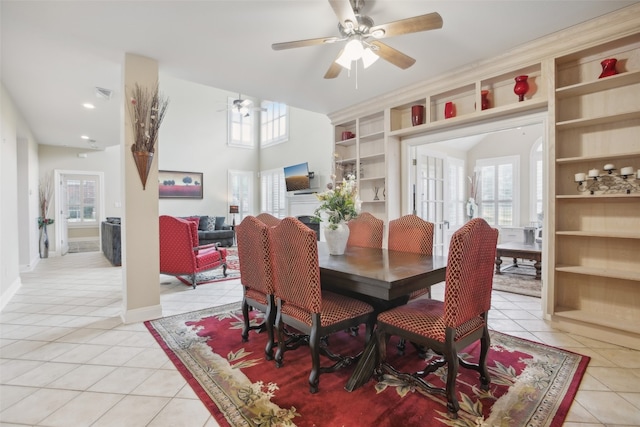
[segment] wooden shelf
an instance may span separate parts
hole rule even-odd
[[[366,161],[375,160],[384,159],[385,155],[384,153],[375,153],[377,154],[372,154],[360,156],[360,160],[363,161],[368,160]]]
[[[626,194],[622,193],[616,194],[596,194],[592,195],[585,192],[587,194],[569,195],[556,195],[556,199],[586,200],[591,200],[600,198],[607,199],[635,199],[640,198],[640,193],[636,193]]]
[[[635,281],[640,282],[640,272],[636,272],[624,270],[608,269],[579,266],[573,266],[557,265],[556,271],[574,274],[579,274],[583,275],[594,276],[617,279]]]
[[[556,234],[560,236],[571,236],[586,237],[605,238],[628,239],[640,239],[640,233],[631,231],[632,232],[608,232],[586,231],[557,231]]]
[[[360,138],[360,142],[366,142],[384,138],[384,132],[382,131],[378,131],[380,132],[377,132],[361,136]]]
[[[370,181],[383,180],[387,178],[384,176],[375,176],[373,177],[368,177],[362,178],[359,180],[363,182]]]
[[[640,152],[620,152],[622,153],[609,154],[605,154],[590,156],[573,157],[561,158],[556,159],[556,163],[560,164],[577,163],[589,162],[597,160],[607,160],[626,159],[632,157],[640,157]]]
[[[633,322],[629,322],[628,319],[620,318],[615,317],[615,313],[606,313],[606,314],[580,310],[560,306],[555,308],[554,316],[575,320],[591,324],[595,323],[603,326],[636,334],[640,332],[637,326],[635,327]]]
[[[640,111],[630,111],[628,112],[612,115],[608,115],[592,117],[588,117],[558,122],[556,124],[557,130],[572,129],[583,127],[599,125],[623,121],[625,120],[640,119]]]
[[[439,132],[451,128],[491,119],[503,118],[513,114],[536,110],[544,110],[547,106],[547,98],[536,98],[513,104],[482,110],[461,116],[451,118],[408,128],[401,129],[390,132],[388,136],[403,137],[434,132]]]
[[[584,95],[608,90],[633,84],[640,83],[640,71],[631,71],[592,81],[580,83],[556,89],[556,95],[560,100],[568,97]]]
[[[356,144],[357,140],[356,137],[345,140],[340,140],[335,142],[336,145],[341,146],[350,146]]]
[[[364,204],[377,204],[384,203],[387,201],[383,200],[362,200],[360,201]]]

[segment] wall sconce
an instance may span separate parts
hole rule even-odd
[[[232,220],[232,225],[235,226],[235,214],[239,213],[239,206],[237,205],[230,205],[229,208],[229,213],[233,215]]]
[[[592,196],[597,192],[601,194],[623,193],[640,192],[640,168],[634,173],[632,166],[623,167],[617,175],[614,164],[606,164],[603,168],[605,172],[601,174],[598,169],[590,169],[587,174],[583,173],[579,173],[575,174],[574,181],[578,184],[577,188],[579,192],[589,191]]]

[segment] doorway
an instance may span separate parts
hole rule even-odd
[[[91,171],[55,170],[56,193],[55,197],[56,203],[55,239],[56,245],[55,250],[62,256],[72,252],[99,251],[101,238],[100,224],[104,216],[104,173]]]
[[[405,168],[409,194],[403,195],[405,201],[404,212],[412,212],[435,225],[434,244],[434,254],[447,255],[451,235],[470,219],[466,207],[470,195],[472,178],[477,177],[476,173],[489,158],[499,163],[500,159],[516,156],[520,159],[513,173],[512,187],[504,186],[509,200],[503,203],[502,199],[489,200],[490,192],[482,193],[482,184],[478,195],[478,216],[484,217],[491,225],[500,229],[502,236],[517,234],[516,239],[525,238],[524,227],[541,226],[543,221],[544,203],[543,191],[546,186],[546,169],[543,163],[546,131],[546,117],[543,113],[529,116],[509,119],[494,123],[487,123],[430,135],[423,135],[403,140],[406,163],[412,166]],[[502,223],[506,215],[511,221],[506,228]],[[492,206],[497,206],[491,215],[488,209]],[[513,233],[505,233],[509,227]],[[483,196],[487,204],[482,205]],[[486,215],[481,211],[487,209]]]

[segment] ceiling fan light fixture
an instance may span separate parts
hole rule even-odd
[[[375,54],[371,48],[367,48],[363,50],[362,58],[364,69],[366,69],[371,65],[376,62],[379,58],[379,57],[376,53]]]
[[[334,62],[346,69],[349,70],[351,69],[351,59],[346,52],[347,51],[343,51],[343,52]]]
[[[344,50],[344,54],[353,61],[360,59],[363,55],[364,49],[363,45],[360,39],[354,38],[347,43]]]

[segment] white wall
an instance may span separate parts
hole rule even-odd
[[[321,191],[326,190],[326,184],[330,181],[333,146],[333,128],[327,116],[309,111],[294,108],[290,108],[290,127],[289,132],[290,138],[287,143],[275,145],[262,150],[260,161],[260,170],[270,170],[304,162],[308,162],[310,171],[314,172],[315,176],[311,185]]]

